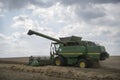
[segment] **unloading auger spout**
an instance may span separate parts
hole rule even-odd
[[[29,30],[27,34],[30,35],[36,34],[35,35],[43,37],[53,41],[56,41],[58,43],[65,44],[65,43],[59,40],[49,36],[35,31],[31,30]]]

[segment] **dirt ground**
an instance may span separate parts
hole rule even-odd
[[[49,66],[51,65],[37,67],[33,67],[25,65],[26,62],[27,64],[28,58],[8,58],[0,59],[0,80],[120,80],[120,56],[115,56],[117,57],[113,56],[115,57],[110,57],[110,58],[104,61],[101,61],[100,64],[101,66],[98,68],[87,68],[83,69],[76,67],[72,67],[64,66],[66,67],[60,66],[61,67],[57,66]]]

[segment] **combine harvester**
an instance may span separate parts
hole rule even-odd
[[[104,46],[98,45],[94,43],[95,42],[80,40],[83,38],[75,36],[67,37],[60,38],[60,40],[56,39],[38,32],[31,30],[29,30],[28,35],[32,35],[35,34],[35,35],[43,37],[53,41],[55,42],[51,43],[50,53],[50,57],[49,58],[47,57],[38,57],[36,58],[31,56],[29,59],[29,65],[36,66],[42,65],[46,65],[50,64],[51,65],[62,66],[66,65],[79,66],[81,68],[94,67],[92,66],[98,64],[100,60],[104,60],[109,57],[109,55],[106,51]]]

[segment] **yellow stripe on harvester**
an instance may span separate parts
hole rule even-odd
[[[64,54],[84,54],[82,53],[61,53]]]
[[[87,53],[90,54],[101,54],[99,53]]]

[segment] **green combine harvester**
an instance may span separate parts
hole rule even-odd
[[[100,60],[104,60],[109,57],[109,54],[106,52],[105,47],[94,43],[95,42],[87,41],[82,40],[82,37],[73,36],[69,37],[66,37],[60,38],[60,40],[54,38],[32,30],[29,30],[28,35],[32,35],[35,34],[35,35],[43,37],[53,41],[55,42],[51,43],[50,53],[50,57],[32,57],[32,55],[29,59],[29,65],[36,66],[43,65],[47,65],[51,64],[49,65],[63,66],[67,65],[78,66],[81,68],[93,67],[94,65],[98,64]]]

